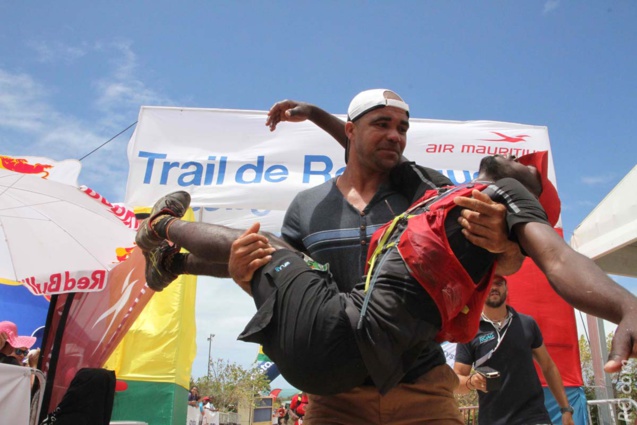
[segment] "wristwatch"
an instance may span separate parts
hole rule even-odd
[[[569,406],[560,408],[560,412],[563,414],[565,413],[569,413],[573,414],[574,413],[574,409],[573,407],[569,405]]]

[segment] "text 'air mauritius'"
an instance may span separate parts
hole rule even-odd
[[[49,280],[42,283],[36,281],[35,277],[23,279],[22,283],[30,288],[33,293],[46,295],[51,294],[74,292],[97,292],[104,289],[106,281],[106,270],[95,270],[95,271],[84,273],[72,273],[68,271],[57,273],[50,275]]]

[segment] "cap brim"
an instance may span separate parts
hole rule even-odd
[[[36,337],[26,336],[19,336],[12,338],[8,339],[9,344],[13,347],[16,348],[27,347],[25,348],[29,349],[34,345],[37,340],[37,338]]]
[[[541,176],[542,192],[538,200],[546,212],[549,223],[553,226],[558,222],[561,210],[561,203],[556,189],[552,182],[548,179],[548,151],[540,151],[519,157],[518,162],[524,165],[533,166],[537,169],[540,176]]]

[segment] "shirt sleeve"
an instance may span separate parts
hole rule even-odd
[[[300,207],[299,194],[297,194],[288,208],[285,215],[282,227],[281,234],[283,239],[298,251],[305,252],[307,251],[303,244],[301,233],[300,218]]]
[[[515,225],[530,222],[537,222],[549,225],[546,214],[536,197],[532,194],[517,180],[510,178],[504,178],[490,185],[485,191],[496,202],[502,203],[507,209],[507,225],[509,230],[510,238],[514,241],[513,229]]]
[[[543,343],[543,337],[539,327],[536,321],[532,318],[530,318],[533,338],[531,348],[534,349],[539,348]]]
[[[408,199],[412,203],[424,195],[427,190],[452,185],[452,181],[436,170],[426,167],[421,166],[413,162],[403,162],[394,168],[390,175],[390,179],[392,186]]]
[[[472,365],[474,361],[471,349],[470,342],[465,344],[457,344],[456,347],[455,361],[463,364]]]

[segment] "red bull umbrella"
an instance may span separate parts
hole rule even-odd
[[[74,186],[47,180],[37,176],[0,169],[0,281],[22,283],[35,294],[51,294],[69,292],[87,292],[100,291],[105,288],[107,272],[118,263],[118,256],[134,245],[134,230],[127,226],[114,213],[108,203]]]

